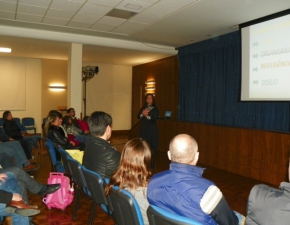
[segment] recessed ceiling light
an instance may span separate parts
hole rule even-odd
[[[0,47],[0,52],[4,52],[9,53],[11,52],[11,48],[8,48]]]
[[[107,12],[106,16],[115,17],[124,19],[128,19],[137,13],[133,12],[132,12],[124,10],[117,9],[112,9],[108,14]]]

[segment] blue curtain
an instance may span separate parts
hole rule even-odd
[[[179,100],[180,105],[178,119],[181,121],[197,122],[209,124],[260,129],[285,132],[289,132],[289,110],[290,106],[289,102],[240,102],[241,80],[241,43],[240,32],[238,31],[184,47],[179,48],[178,58],[180,67]]]

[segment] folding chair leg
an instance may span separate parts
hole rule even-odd
[[[88,219],[88,221],[87,225],[93,225],[94,223],[94,222],[96,215],[96,208],[97,204],[93,202],[91,204],[90,211]]]
[[[78,187],[76,191],[76,200],[74,209],[73,214],[73,218],[71,218],[75,221],[77,216],[77,212],[79,207],[79,203],[81,191],[81,187],[78,186]]]

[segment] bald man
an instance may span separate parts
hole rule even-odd
[[[199,157],[198,146],[196,140],[187,134],[181,134],[174,137],[171,141],[169,147],[168,156],[171,161],[169,170],[154,175],[149,183],[147,191],[147,197],[150,204],[157,206],[171,212],[196,220],[202,224],[215,225],[236,225],[244,223],[244,217],[238,213],[234,213],[230,208],[218,187],[213,182],[201,177],[204,169],[196,166]]]

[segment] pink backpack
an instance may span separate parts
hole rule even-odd
[[[55,208],[63,210],[69,205],[72,203],[74,195],[73,185],[73,183],[71,188],[70,183],[70,179],[67,177],[62,173],[55,172],[51,172],[47,184],[55,184],[60,183],[61,185],[60,189],[55,192],[51,194],[48,194],[42,201],[47,205],[48,209]]]

